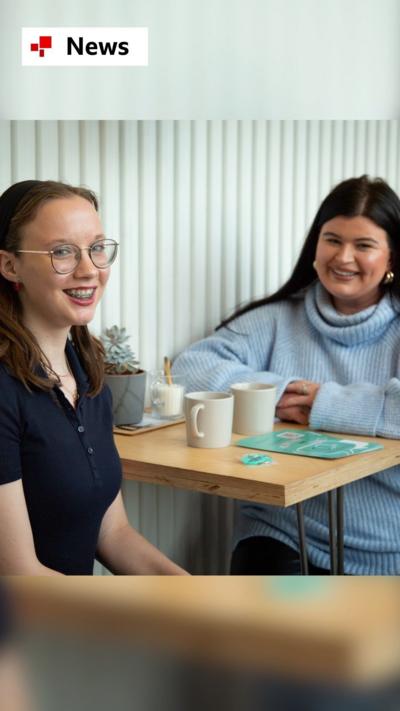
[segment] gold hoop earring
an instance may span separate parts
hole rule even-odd
[[[394,279],[394,274],[392,271],[388,271],[386,274],[384,279],[383,282],[384,285],[387,285],[392,283]]]
[[[315,259],[312,265],[315,271],[316,269],[317,271],[317,262]]]

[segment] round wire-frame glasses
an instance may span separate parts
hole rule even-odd
[[[40,254],[47,254],[51,259],[52,266],[55,272],[59,274],[67,274],[73,272],[79,264],[81,257],[83,251],[87,251],[90,258],[95,267],[99,269],[104,269],[109,267],[114,261],[117,255],[119,243],[111,239],[99,239],[87,248],[81,248],[73,244],[62,244],[58,245],[52,249],[44,251],[40,250],[16,250],[17,253]]]

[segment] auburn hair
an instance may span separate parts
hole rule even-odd
[[[48,391],[52,390],[59,381],[57,374],[52,370],[50,362],[41,349],[34,335],[23,323],[22,307],[18,294],[14,289],[12,283],[0,275],[0,362],[6,365],[13,375],[21,381],[29,391],[33,387]],[[10,222],[10,226],[3,245],[3,250],[16,254],[21,244],[21,229],[34,219],[40,207],[50,200],[79,196],[91,203],[98,212],[98,202],[94,193],[87,188],[72,186],[58,181],[39,181],[22,198]],[[100,340],[91,335],[87,326],[72,326],[70,333],[71,338],[90,383],[88,395],[94,397],[101,391],[104,381],[104,350]],[[55,377],[46,377],[43,370]]]

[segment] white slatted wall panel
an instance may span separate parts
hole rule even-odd
[[[114,323],[122,323],[132,335],[132,344],[146,370],[159,367],[165,354],[172,356],[195,339],[207,333],[238,304],[275,290],[288,276],[318,204],[334,184],[344,178],[365,173],[383,176],[398,193],[400,189],[400,121],[228,121],[136,122],[0,122],[0,191],[15,181],[33,177],[59,179],[91,187],[99,196],[105,233],[120,240],[120,258],[113,268],[105,299],[92,325],[94,333]],[[124,486],[130,517],[142,532],[179,560],[200,572],[222,571],[232,526],[232,504],[211,497],[130,483]]]

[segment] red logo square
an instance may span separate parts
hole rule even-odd
[[[40,36],[39,40],[41,49],[48,49],[52,47],[52,37],[50,36]]]

